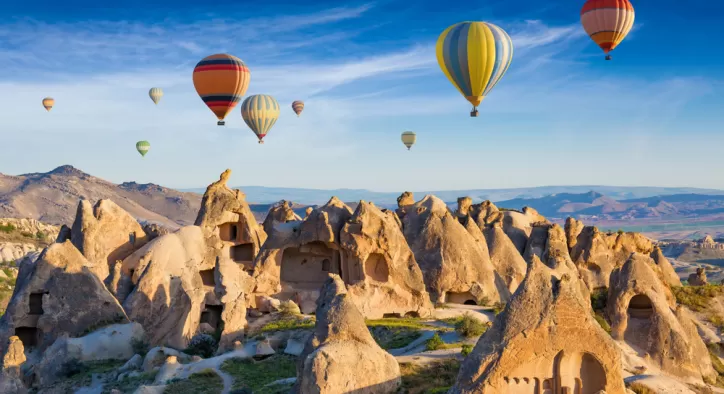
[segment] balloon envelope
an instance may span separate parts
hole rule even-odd
[[[471,116],[477,116],[476,108],[497,84],[508,69],[512,61],[513,53],[513,43],[507,33],[501,28],[493,24],[485,22],[460,22],[449,27],[439,36],[436,46],[437,60],[442,71],[449,80],[458,90],[474,107]]]
[[[299,100],[292,102],[292,107],[293,111],[297,114],[298,117],[300,115],[304,108],[304,102]]]
[[[629,0],[588,0],[581,10],[581,23],[585,31],[596,44],[607,54],[608,54],[620,44],[633,27],[635,16],[634,8]]]
[[[404,145],[410,150],[411,147],[415,144],[416,140],[416,135],[414,132],[410,131],[406,131],[401,134],[401,139]]]
[[[49,111],[53,108],[54,104],[54,99],[49,97],[47,97],[43,99],[42,103],[44,107],[47,111]]]
[[[136,148],[139,153],[143,156],[147,155],[146,154],[150,149],[150,144],[149,142],[144,140],[145,141],[138,141],[136,144]]]
[[[263,94],[258,94],[247,97],[241,105],[241,112],[244,121],[248,126],[257,136],[259,143],[263,143],[263,139],[278,119],[280,112],[280,107],[278,103],[272,96]]]
[[[246,92],[250,81],[250,72],[242,60],[234,56],[226,54],[215,54],[202,59],[196,66],[193,72],[193,81],[196,91],[204,102],[219,119],[219,124],[223,126],[223,120],[241,99]]]
[[[155,87],[150,89],[149,94],[150,97],[155,104],[159,104],[158,103],[163,95],[163,92],[161,88],[157,88]]]

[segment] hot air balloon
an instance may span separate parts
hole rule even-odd
[[[460,22],[449,27],[439,36],[436,46],[437,59],[440,67],[446,76],[458,90],[473,106],[471,117],[478,116],[477,107],[501,79],[511,64],[513,53],[513,42],[505,31],[496,25],[485,22]]]
[[[149,90],[149,95],[152,100],[157,105],[163,95],[163,92],[161,88],[158,88],[154,87]]]
[[[250,96],[244,100],[241,106],[241,112],[244,121],[252,131],[256,134],[260,144],[263,144],[263,139],[277,120],[280,113],[280,107],[277,101],[271,96],[263,94],[259,94]]]
[[[223,120],[241,99],[246,92],[250,81],[250,72],[242,60],[234,56],[226,54],[215,54],[202,59],[196,66],[193,73],[193,83],[198,94],[219,120],[217,124],[221,127],[225,124]]]
[[[138,141],[136,144],[136,148],[139,153],[145,158],[146,152],[147,154],[150,149],[150,144],[149,142],[144,140],[145,141]]]
[[[293,111],[297,114],[298,117],[300,115],[304,108],[304,102],[299,100],[292,102],[292,107]]]
[[[415,144],[416,140],[416,135],[414,132],[410,131],[406,131],[401,134],[401,139],[403,143],[407,148],[409,150]]]
[[[633,27],[635,15],[633,6],[629,0],[588,0],[584,5],[581,11],[581,22],[585,31],[598,46],[601,47],[606,55],[606,60],[611,60],[610,52],[620,44]]]
[[[42,103],[44,107],[47,111],[49,111],[53,108],[54,104],[54,99],[49,97],[47,97],[43,99]]]

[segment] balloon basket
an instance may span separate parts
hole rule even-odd
[[[471,111],[470,114],[471,117],[478,117],[478,110],[474,109],[476,110]]]
[[[609,61],[613,59],[612,58],[611,55],[607,55],[605,58],[605,60]]]
[[[261,140],[259,140],[258,142],[259,144],[263,144],[265,143]]]
[[[217,125],[220,126],[224,126],[225,124],[225,122],[224,121],[221,121],[217,122]]]

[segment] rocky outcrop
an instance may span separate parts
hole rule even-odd
[[[32,253],[37,253],[43,249],[34,244],[25,243],[7,242],[2,242],[0,245],[0,262],[18,261],[24,258]]]
[[[80,200],[78,207],[76,217],[71,229],[71,241],[88,260],[94,264],[94,271],[101,280],[105,280],[109,275],[115,262],[123,259],[147,243],[149,239],[138,222],[132,216],[110,200],[100,200],[93,206],[88,200]]]
[[[204,259],[203,267],[214,267],[217,257],[229,257],[236,262],[243,265],[246,271],[252,272],[253,268],[252,264],[267,236],[263,229],[257,222],[241,190],[232,190],[226,185],[232,171],[228,169],[221,174],[220,180],[209,185],[203,197],[195,225],[200,227],[203,231],[207,249]]]
[[[37,238],[50,241],[54,240],[58,235],[60,227],[58,226],[47,224],[34,219],[30,219],[24,218],[20,219],[14,218],[0,218],[0,227],[7,227],[11,226],[18,232],[31,234]],[[39,237],[38,234],[42,234]]]
[[[486,200],[479,204],[472,204],[468,210],[468,214],[481,230],[486,228],[489,225],[497,221],[502,220],[503,213],[490,201]]]
[[[367,318],[381,318],[386,314],[425,316],[429,315],[432,309],[421,272],[400,228],[396,215],[389,211],[385,213],[371,203],[361,201],[352,217],[346,222],[340,233],[340,246],[349,275],[353,276],[349,282],[348,292],[356,306]]]
[[[682,284],[680,279],[669,260],[664,256],[659,246],[655,246],[653,251],[650,256],[659,268],[663,281],[670,286],[675,287],[680,287]]]
[[[497,222],[485,229],[485,237],[490,255],[490,259],[495,270],[505,283],[511,294],[515,292],[519,285],[523,280],[526,274],[527,268],[526,262],[518,251],[513,243],[503,230],[501,222]]]
[[[705,268],[701,267],[696,269],[696,272],[689,275],[688,280],[688,284],[691,286],[704,286],[708,284]]]
[[[607,241],[604,234],[600,233],[597,227],[593,226],[586,226],[580,233],[570,254],[573,261],[578,268],[587,286],[592,290],[608,287],[610,274],[615,267],[615,263],[612,252],[608,247]]]
[[[523,255],[530,235],[532,231],[532,226],[534,223],[547,222],[547,220],[534,209],[529,207],[524,207],[522,212],[510,210],[504,211],[502,217],[498,220],[502,222],[502,227],[504,231],[509,237],[520,254]]]
[[[664,371],[677,377],[711,380],[715,379],[716,375],[709,358],[700,356],[707,353],[707,349],[698,333],[690,316],[667,295],[668,290],[656,272],[656,266],[652,259],[645,255],[634,253],[626,263],[612,274],[607,306],[611,324],[611,335],[616,339],[624,341],[657,364]]]
[[[292,221],[299,221],[303,220],[292,210],[292,202],[284,200],[282,200],[271,207],[263,223],[263,228],[267,235],[271,233],[275,224],[278,223],[284,223]]]
[[[489,259],[475,239],[450,212],[444,202],[436,197],[428,195],[416,204],[406,207],[402,221],[405,237],[423,273],[428,292],[433,302],[452,302],[456,303],[473,302],[495,302],[500,300],[501,296],[496,285],[496,273]]]
[[[415,204],[414,196],[412,192],[406,191],[401,194],[397,199],[398,207],[395,212],[402,221],[407,211],[407,208]]]
[[[568,217],[565,222],[565,233],[568,247],[569,251],[572,251],[576,245],[579,236],[583,230],[584,226],[582,222],[577,220],[572,217]]]
[[[620,353],[612,339],[595,321],[574,277],[567,274],[560,275],[542,264],[535,254],[530,264],[526,278],[501,314],[497,316],[493,326],[480,339],[471,353],[466,357],[450,394],[496,394],[500,393],[569,392],[624,394],[625,390],[622,377]]]
[[[380,348],[371,335],[365,324],[364,317],[347,295],[344,282],[338,275],[330,275],[322,289],[322,293],[317,302],[316,321],[315,331],[306,344],[297,363],[297,379],[291,393],[302,394],[336,394],[340,393],[373,394],[395,393],[401,383],[399,366],[395,358]]]
[[[26,264],[21,267],[18,277],[15,291],[5,314],[0,320],[0,340],[4,345],[10,336],[19,336],[26,348],[44,349],[52,344],[56,338],[65,335],[73,337],[81,335],[91,328],[117,323],[128,323],[128,319],[118,302],[99,279],[92,270],[93,265],[69,242],[52,244],[43,252],[35,264]]]
[[[392,212],[385,213],[370,203],[360,202],[355,212],[334,196],[327,204],[315,210],[303,220],[276,224],[255,263],[254,277],[256,284],[253,301],[257,307],[262,307],[262,300],[269,296],[282,300],[294,300],[305,314],[315,310],[320,288],[329,273],[340,275],[349,286],[349,296],[367,318],[378,318],[386,314],[403,314],[428,315],[431,308],[421,273],[400,229],[399,221]]]
[[[122,304],[131,319],[142,324],[148,335],[151,345],[164,345],[180,349],[186,348],[188,342],[196,333],[221,329],[222,322],[230,324],[221,333],[225,343],[242,334],[238,331],[245,325],[245,317],[238,314],[245,314],[244,294],[248,294],[251,285],[247,276],[237,264],[221,257],[216,264],[208,266],[205,257],[208,251],[202,229],[197,226],[187,226],[174,233],[157,238],[123,261],[122,273],[130,278],[135,288]]]
[[[18,336],[11,336],[8,340],[0,367],[0,392],[6,394],[26,394],[28,391],[24,384],[21,368],[22,364],[26,361],[23,344]]]

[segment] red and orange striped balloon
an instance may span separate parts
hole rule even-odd
[[[298,117],[300,115],[304,108],[304,102],[299,100],[292,102],[292,107],[293,111],[297,114]]]
[[[250,81],[250,72],[242,60],[234,56],[226,54],[215,54],[202,59],[196,66],[193,72],[193,81],[196,91],[204,102],[219,119],[218,125],[225,125],[223,120],[241,99],[246,92]]]
[[[631,30],[634,24],[635,14],[633,6],[629,0],[588,0],[584,5],[581,11],[581,22],[584,29],[591,38],[606,54],[606,61],[611,59],[609,53],[619,45]]]

